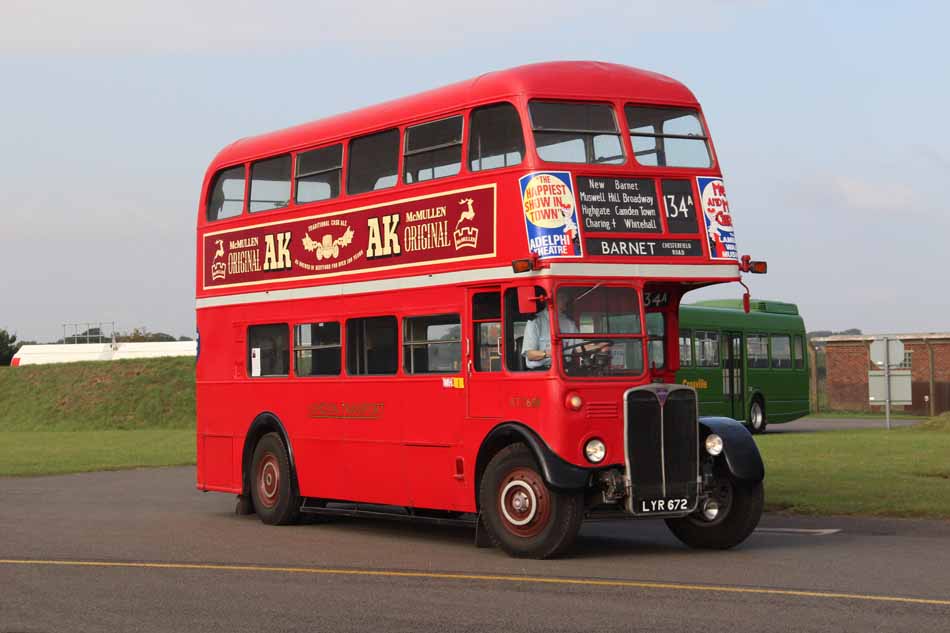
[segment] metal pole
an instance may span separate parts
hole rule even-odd
[[[885,410],[886,416],[886,429],[890,431],[890,416],[891,396],[890,373],[889,344],[889,340],[886,336],[884,339],[885,354],[884,373],[886,392]]]

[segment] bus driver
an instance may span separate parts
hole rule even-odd
[[[547,309],[542,308],[536,314],[534,318],[526,323],[523,338],[522,350],[527,369],[549,369],[551,365],[551,333],[549,313]],[[609,347],[610,343],[606,341],[586,344],[577,339],[566,339],[561,342],[566,353],[579,347],[583,352],[602,351]],[[566,333],[580,332],[574,320],[562,310],[559,310],[558,320],[560,331]]]

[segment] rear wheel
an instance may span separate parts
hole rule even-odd
[[[275,433],[268,433],[259,440],[252,459],[251,495],[255,511],[264,524],[283,525],[295,523],[299,520],[299,511],[301,499],[296,489],[290,464],[288,452],[279,434]]]
[[[715,481],[709,492],[709,498],[715,505],[715,513],[712,506],[701,505],[697,511],[685,517],[666,520],[666,524],[675,536],[685,544],[693,548],[716,549],[729,549],[744,541],[755,529],[761,517],[764,503],[764,491],[762,482],[749,483],[736,480],[730,476],[725,475]]]
[[[752,434],[760,434],[766,432],[767,423],[764,405],[760,398],[757,397],[751,401],[747,426]]]
[[[492,543],[514,557],[545,558],[562,552],[575,541],[583,516],[583,497],[581,492],[559,492],[548,487],[530,449],[522,444],[514,444],[498,452],[488,464],[479,486],[479,497],[481,516]]]

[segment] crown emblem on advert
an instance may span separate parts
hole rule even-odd
[[[459,200],[459,205],[467,205],[467,209],[461,213],[453,234],[455,250],[459,250],[463,248],[476,248],[478,240],[479,228],[471,226],[461,226],[464,221],[473,221],[475,217],[475,212],[472,198]]]
[[[212,280],[224,280],[226,277],[226,264],[223,262],[215,262],[211,267],[211,272]]]

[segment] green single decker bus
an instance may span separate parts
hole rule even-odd
[[[795,304],[772,301],[751,301],[751,313],[743,312],[741,300],[712,300],[681,306],[679,327],[680,369],[677,373],[677,382],[697,389],[701,415],[730,417],[744,422],[753,433],[763,433],[768,423],[788,422],[809,414],[809,369],[805,345],[806,334],[803,321]]]

